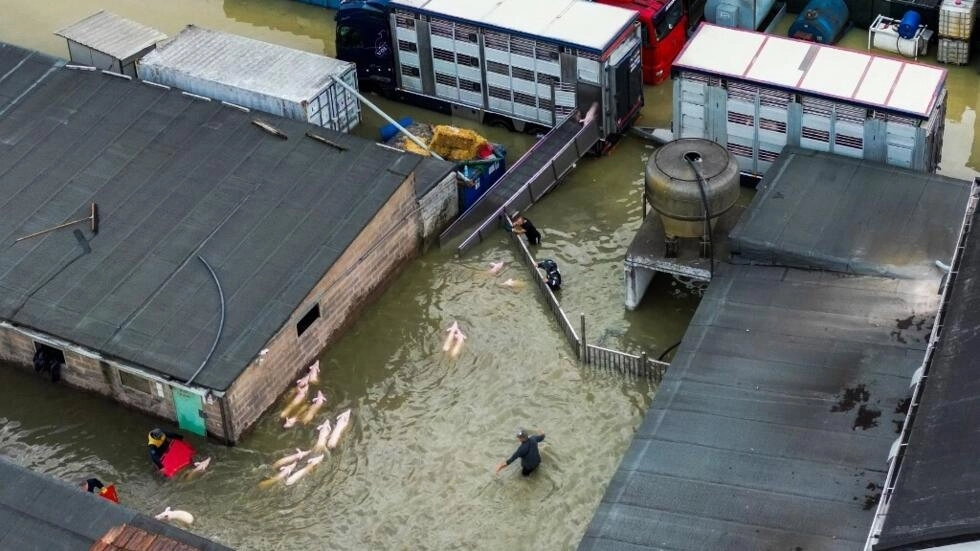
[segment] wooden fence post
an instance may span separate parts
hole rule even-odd
[[[645,377],[649,377],[649,370],[647,353],[644,350],[641,354],[641,367],[642,373],[638,374]]]
[[[589,364],[588,350],[587,346],[587,342],[585,332],[586,327],[585,314],[580,312],[580,329],[581,351],[581,355],[583,363]]]

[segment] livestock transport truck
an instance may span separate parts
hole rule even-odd
[[[947,97],[945,70],[907,60],[870,55],[866,53],[748,31],[702,24],[673,65],[673,137],[678,138],[705,138],[725,146],[738,162],[743,174],[762,177],[786,145],[874,161],[923,172],[935,172],[940,163]]]
[[[583,112],[596,103],[601,148],[626,131],[638,115],[643,103],[640,26],[633,10],[578,0],[499,0],[492,2],[449,0],[348,0],[337,10],[336,57],[356,64],[361,89],[377,91],[394,99],[511,130],[538,133],[557,124],[562,116],[580,107]]]

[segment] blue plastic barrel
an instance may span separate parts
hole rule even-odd
[[[899,36],[904,39],[912,39],[915,35],[918,28],[921,22],[921,16],[916,10],[908,10],[902,18],[898,30]]]
[[[849,18],[849,12],[848,7],[844,0],[810,0],[802,11],[793,22],[788,32],[788,37],[824,44],[835,44],[847,25]]]
[[[386,142],[398,135],[400,131],[398,129],[394,124],[389,123],[380,128],[381,141]],[[407,128],[413,124],[413,119],[410,117],[403,117],[397,121],[400,126]]]

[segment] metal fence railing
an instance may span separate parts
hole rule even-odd
[[[576,357],[584,364],[634,377],[650,379],[658,386],[662,381],[669,363],[652,359],[644,352],[639,355],[635,355],[586,343],[586,321],[585,314],[580,314],[580,331],[577,332],[554,294],[538,271],[537,263],[524,241],[518,235],[511,232],[509,236],[519,249],[521,261],[530,270],[534,282]],[[506,224],[501,216],[499,223]]]

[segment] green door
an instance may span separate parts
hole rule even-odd
[[[177,418],[179,428],[202,436],[206,436],[206,431],[202,397],[197,394],[178,388],[173,388],[172,392]]]

